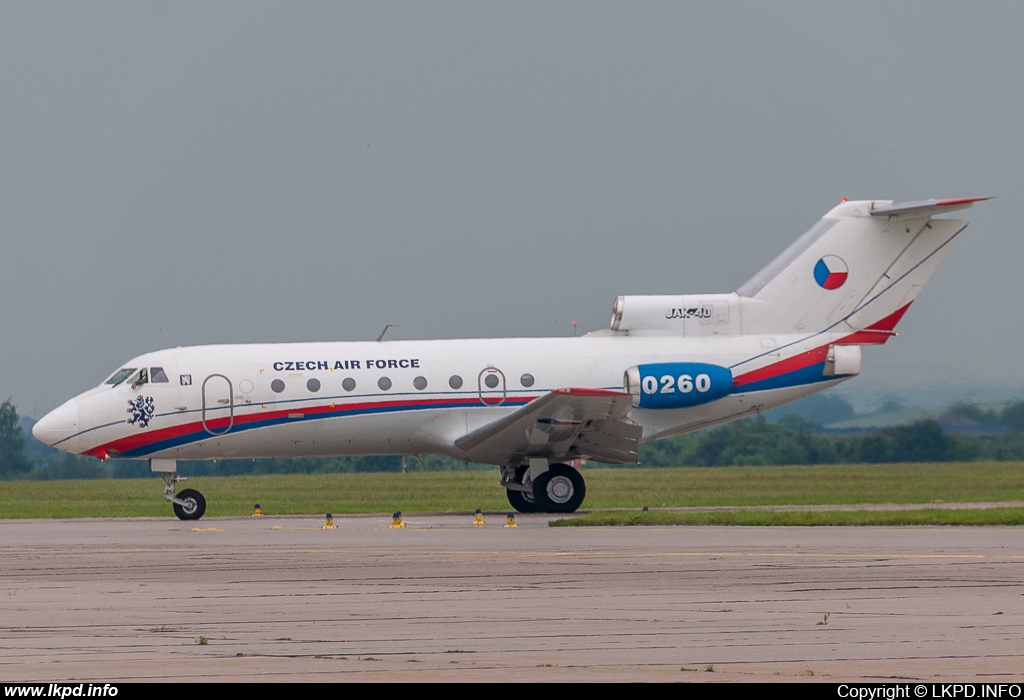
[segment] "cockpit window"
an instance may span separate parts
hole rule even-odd
[[[135,368],[124,368],[119,370],[111,377],[105,383],[112,386],[116,386],[122,382],[135,371]]]
[[[154,383],[168,383],[169,380],[162,367],[153,367],[150,371],[150,381]]]
[[[148,370],[145,368],[141,368],[135,376],[134,374],[129,381],[133,389],[134,389],[149,382],[148,375]]]

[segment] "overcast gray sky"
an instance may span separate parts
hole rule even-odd
[[[1015,2],[669,2],[325,2],[7,2],[0,3],[0,241],[0,399],[11,395],[23,414],[40,414],[101,380],[131,356],[169,346],[226,342],[374,339],[385,323],[401,324],[391,338],[571,334],[571,319],[584,330],[605,327],[617,293],[731,292],[844,197],[897,199],[997,195],[966,213],[972,224],[901,325],[899,338],[866,354],[865,373],[876,381],[931,382],[970,380],[1024,385],[1019,316],[1022,240],[1018,210],[1024,178],[1024,4]]]

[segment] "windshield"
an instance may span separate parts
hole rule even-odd
[[[104,383],[109,385],[116,386],[121,383],[134,372],[136,368],[124,368],[119,370]]]

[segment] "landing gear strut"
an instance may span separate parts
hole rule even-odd
[[[163,497],[172,503],[174,513],[180,520],[198,520],[205,514],[206,506],[206,501],[202,494],[196,490],[187,489],[175,494],[177,482],[185,479],[187,477],[179,477],[176,468],[176,460],[168,459],[150,459],[150,470],[161,474],[165,482]]]
[[[511,506],[520,513],[530,513],[539,512],[537,504],[533,495],[532,489],[523,485],[523,481],[529,470],[529,465],[521,465],[515,469],[515,485],[519,486],[521,490],[509,488],[506,491],[507,498]]]

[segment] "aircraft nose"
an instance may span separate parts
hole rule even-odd
[[[33,436],[39,441],[66,451],[73,452],[77,446],[79,427],[79,413],[78,402],[76,398],[72,398],[48,413],[33,426],[32,431]]]

